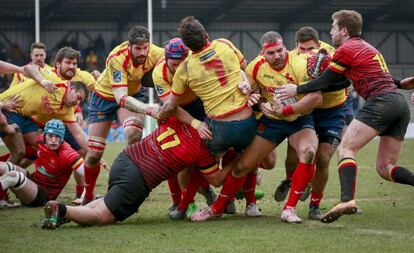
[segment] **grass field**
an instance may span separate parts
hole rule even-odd
[[[148,252],[414,252],[414,188],[387,182],[376,175],[375,168],[376,151],[378,142],[374,141],[359,153],[358,159],[359,167],[357,190],[357,202],[363,211],[362,215],[347,216],[334,223],[328,225],[306,219],[308,202],[299,203],[298,208],[299,216],[304,217],[304,224],[292,225],[283,223],[279,220],[282,204],[274,202],[272,195],[275,187],[283,177],[282,160],[278,161],[276,169],[264,172],[264,183],[258,188],[266,192],[264,199],[258,202],[263,214],[262,218],[248,218],[244,216],[244,202],[237,203],[238,212],[237,216],[228,216],[202,223],[195,223],[187,221],[171,221],[167,216],[167,209],[171,204],[166,184],[161,184],[141,207],[139,212],[122,223],[104,227],[82,227],[72,223],[67,224],[54,231],[43,231],[39,227],[42,216],[42,208],[21,208],[9,210],[0,210],[0,252]],[[331,164],[331,176],[321,208],[331,208],[339,199],[339,183],[334,160]],[[414,170],[414,140],[407,140],[403,147],[400,164]],[[110,144],[105,155],[109,164],[115,156],[123,147],[118,144]],[[72,181],[60,197],[61,201],[69,203],[74,194],[74,186]],[[108,175],[105,171],[100,176],[96,192],[104,195]],[[278,156],[284,158],[286,146],[282,145],[279,149]],[[205,206],[202,196],[197,196],[198,206]]]

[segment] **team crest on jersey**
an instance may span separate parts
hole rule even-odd
[[[121,82],[122,76],[122,74],[120,70],[117,70],[112,72],[113,80],[116,84],[117,83]]]
[[[165,91],[161,86],[155,85],[155,90],[156,88],[157,93],[161,95],[165,93]]]

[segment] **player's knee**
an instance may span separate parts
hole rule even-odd
[[[268,170],[270,170],[274,168],[276,164],[276,154],[272,153],[270,153],[263,159],[259,163],[259,167]]]
[[[256,165],[249,164],[248,162],[241,160],[239,160],[233,167],[233,175],[237,177],[241,177],[247,175],[248,173],[256,168]]]
[[[106,145],[106,139],[101,137],[94,136],[90,136],[88,140],[88,150],[85,159],[85,163],[89,165],[95,165],[99,163],[103,155]]]
[[[125,120],[123,124],[123,128],[124,128],[127,141],[127,144],[130,145],[137,142],[141,139],[143,127],[143,121],[136,117],[130,117]]]
[[[306,146],[308,147],[304,147],[301,151],[300,150],[302,161],[308,164],[313,162],[316,152],[316,148],[311,146]]]
[[[142,136],[142,131],[138,131],[135,129],[125,129],[125,135],[127,143],[127,145],[131,145],[141,140]]]
[[[20,162],[25,156],[26,154],[25,148],[19,148],[14,151],[12,152],[11,153],[12,158],[11,159],[16,163]]]
[[[27,182],[26,176],[23,172],[15,171],[10,171],[1,176],[0,179],[1,185],[3,189],[6,189],[10,187],[14,190],[18,190],[22,188]]]
[[[330,159],[331,157],[329,155],[325,154],[318,154],[316,158],[316,168],[319,169],[327,170],[329,167]]]
[[[267,159],[264,160],[259,163],[259,167],[266,170],[271,170],[275,167],[276,163],[276,159],[271,160]]]
[[[376,171],[378,175],[387,180],[391,180],[389,178],[388,166],[389,165],[384,162],[381,161],[377,162],[376,167]]]

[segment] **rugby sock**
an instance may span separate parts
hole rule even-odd
[[[357,165],[355,159],[351,158],[344,158],[338,162],[338,169],[341,188],[341,202],[347,202],[354,199],[354,196],[356,187]]]
[[[410,185],[414,186],[414,173],[404,167],[396,166],[392,168],[390,172],[390,177],[392,181],[397,183]]]
[[[210,206],[212,210],[215,215],[220,215],[225,209],[229,201],[233,200],[235,195],[237,191],[241,189],[244,184],[246,180],[246,176],[245,176],[238,178],[234,177],[231,172],[229,173],[226,178],[220,193],[217,199],[214,203],[214,204]]]
[[[313,191],[311,191],[311,198],[310,202],[309,207],[319,207],[320,205],[320,203],[323,197],[323,193],[321,193],[319,194]]]
[[[0,156],[0,161],[2,162],[6,162],[9,158],[11,155],[10,153],[6,153],[6,154]]]
[[[84,185],[76,185],[75,188],[76,198],[81,198],[82,195],[84,190]]]
[[[174,176],[168,179],[168,184],[172,200],[174,205],[178,205],[180,202],[182,197],[182,193],[178,180],[177,175]]]
[[[297,203],[306,187],[308,185],[312,178],[314,170],[314,164],[307,164],[300,162],[299,162],[296,167],[293,174],[292,179],[292,183],[290,192],[288,200],[285,205],[284,208],[285,209],[288,207],[296,207]]]
[[[182,194],[182,198],[179,204],[178,209],[179,210],[187,209],[190,203],[194,202],[194,198],[203,181],[205,181],[204,177],[199,170],[195,169],[191,169],[189,181],[187,185]]]
[[[256,171],[252,171],[254,172],[250,172],[246,177],[246,180],[244,186],[243,185],[243,190],[244,196],[246,200],[246,206],[248,206],[253,203],[254,204],[256,204],[256,199],[255,195],[256,183],[257,176]]]
[[[84,167],[85,195],[85,199],[89,200],[93,200],[94,198],[94,190],[96,183],[100,170],[100,163],[97,164],[97,165],[93,167],[88,167],[85,163]]]

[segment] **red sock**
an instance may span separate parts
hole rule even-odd
[[[225,209],[229,201],[234,199],[236,192],[240,190],[244,184],[246,180],[246,176],[245,176],[238,178],[234,177],[231,172],[229,173],[226,178],[220,193],[217,199],[213,205],[211,205],[212,212],[216,215],[220,215]]]
[[[308,185],[312,178],[314,170],[314,164],[307,164],[300,162],[299,162],[293,174],[292,179],[292,184],[290,192],[288,201],[285,205],[284,209],[286,209],[286,207],[296,207],[296,205],[298,201],[306,187]]]
[[[99,162],[96,166],[91,168],[86,166],[86,163],[84,166],[84,170],[85,198],[86,199],[90,200],[94,198],[94,190],[96,183],[100,170],[100,164]]]
[[[84,190],[84,185],[76,185],[75,188],[76,198],[81,198],[82,195]]]
[[[6,154],[0,156],[0,161],[3,162],[7,162],[9,158],[11,155],[10,153],[6,153]]]
[[[178,205],[180,203],[181,199],[181,195],[182,193],[181,188],[178,181],[177,175],[174,176],[168,179],[168,184],[172,200],[174,205]]]
[[[184,191],[183,192],[181,201],[178,207],[178,211],[179,210],[187,209],[190,203],[194,202],[194,198],[203,181],[205,181],[204,177],[199,170],[195,169],[191,169],[189,181]]]
[[[244,186],[243,185],[243,190],[246,201],[246,206],[248,206],[253,203],[254,204],[256,204],[255,190],[256,188],[256,180],[257,176],[256,171],[252,171],[254,172],[250,172],[246,177],[246,180]]]
[[[318,194],[313,191],[311,191],[311,195],[310,208],[311,206],[314,207],[319,207],[320,205],[320,203],[323,197],[323,193]]]

